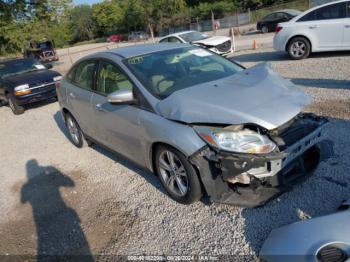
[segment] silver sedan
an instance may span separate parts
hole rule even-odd
[[[268,64],[263,64],[247,69],[236,63],[199,47],[183,44],[167,44],[141,45],[111,50],[84,57],[75,63],[57,88],[58,98],[72,143],[79,148],[86,144],[97,143],[123,155],[143,167],[157,174],[164,188],[173,199],[186,205],[198,200],[206,194],[211,201],[252,207],[262,204],[308,177],[318,164],[323,136],[323,128],[328,120],[314,115],[301,113],[301,109],[310,102],[309,97],[290,82],[284,79],[274,72]]]

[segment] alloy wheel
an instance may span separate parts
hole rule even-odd
[[[306,43],[304,43],[300,41],[298,41],[294,42],[291,46],[291,53],[293,56],[298,58],[304,56],[306,52],[306,48],[307,48],[305,44]]]
[[[158,160],[159,162],[159,166],[160,174],[165,184],[169,191],[170,191],[176,195],[181,196],[179,197],[185,196],[188,191],[188,177],[184,166],[178,157],[174,153],[164,150],[160,155]]]
[[[74,120],[70,117],[68,117],[67,120],[67,125],[70,135],[73,140],[73,141],[75,144],[79,144],[79,130],[77,125]]]

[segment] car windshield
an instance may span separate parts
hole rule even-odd
[[[202,40],[208,38],[206,35],[202,34],[199,32],[193,31],[195,32],[190,32],[178,35],[182,38],[182,39],[189,43],[196,41]]]
[[[131,70],[148,91],[158,98],[163,99],[175,92],[196,85],[224,78],[243,70],[244,68],[220,56],[212,53],[204,49],[196,47],[187,47],[185,48],[180,48],[163,51],[130,58],[126,59],[124,62]]]
[[[46,67],[39,62],[33,59],[20,59],[16,60],[8,61],[4,62],[0,62],[0,77],[2,78],[7,77],[13,75],[20,74],[28,72],[46,69]]]

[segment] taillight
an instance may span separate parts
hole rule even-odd
[[[283,28],[282,26],[277,26],[275,30],[276,33],[280,32]]]

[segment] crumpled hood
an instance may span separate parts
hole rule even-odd
[[[221,36],[214,36],[205,39],[193,42],[194,43],[201,44],[209,46],[215,46],[223,43],[231,39],[229,37]]]
[[[157,104],[156,108],[160,115],[168,119],[189,123],[238,124],[253,123],[270,130],[278,127],[285,123],[297,115],[305,105],[310,103],[310,97],[293,84],[292,82],[283,78],[273,71],[269,64],[262,63],[226,78],[194,86],[175,92],[171,95]]]

